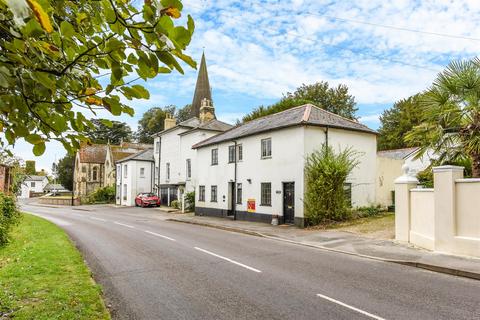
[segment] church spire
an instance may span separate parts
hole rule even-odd
[[[198,75],[195,90],[193,99],[192,103],[191,114],[192,117],[199,117],[202,104],[202,100],[207,99],[212,105],[213,103],[211,95],[211,90],[209,82],[205,56],[202,52],[202,56]]]

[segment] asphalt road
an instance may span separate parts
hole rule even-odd
[[[192,225],[165,221],[165,216],[152,209],[134,208],[90,207],[90,211],[67,208],[62,209],[23,205],[23,210],[45,217],[66,230],[82,252],[96,279],[104,288],[106,302],[110,305],[114,319],[423,319],[480,319],[480,282],[409,267],[320,250],[252,236]]]

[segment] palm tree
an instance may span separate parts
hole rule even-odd
[[[453,162],[470,158],[472,165],[472,177],[480,177],[480,59],[476,58],[468,61],[454,61],[442,72],[438,75],[431,88],[425,92],[419,103],[422,114],[423,122],[405,135],[406,142],[415,142],[421,145],[419,156],[431,149],[439,158],[439,163]]]

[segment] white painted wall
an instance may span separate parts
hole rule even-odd
[[[392,191],[394,191],[394,180],[402,174],[402,167],[406,161],[399,159],[395,159],[384,157],[377,157],[376,197],[376,203],[384,207],[388,206],[393,205]]]
[[[152,192],[153,186],[153,162],[147,161],[130,160],[123,162],[117,164],[117,170],[119,165],[121,165],[120,172],[116,171],[117,181],[116,185],[117,199],[116,203],[125,206],[135,206],[135,198],[139,193],[146,192]],[[142,167],[145,173],[141,176]],[[127,169],[127,173],[125,176],[125,167]],[[125,184],[126,186],[126,193],[125,190]]]
[[[243,191],[243,202],[235,208],[239,211],[247,211],[247,199],[256,199],[256,213],[283,215],[283,182],[295,182],[295,217],[303,217],[304,171],[304,163],[306,155],[322,145],[325,141],[325,132],[323,128],[313,127],[292,127],[237,139],[237,143],[243,145],[243,160],[238,163],[237,183],[242,183]],[[198,172],[196,194],[196,207],[228,210],[230,204],[229,197],[228,182],[234,180],[234,163],[228,163],[228,147],[234,142],[225,142],[205,147],[198,149],[197,154]],[[329,129],[329,144],[336,150],[352,145],[358,151],[364,153],[360,159],[361,163],[348,179],[353,184],[352,201],[355,206],[364,206],[375,200],[376,135],[341,130]],[[261,182],[272,182],[272,207],[260,206],[260,198]],[[268,159],[261,159],[261,140],[265,138],[272,138],[272,157]],[[217,185],[218,202],[211,202],[210,189],[212,185]],[[213,148],[218,148],[218,165],[211,165],[211,152]],[[199,201],[199,185],[205,185],[206,201]]]
[[[48,183],[48,177],[43,177],[45,178],[41,181],[35,181],[27,179],[22,183],[21,188],[21,192],[19,198],[29,198],[30,196],[30,192],[32,192],[39,193],[44,191],[44,189]],[[34,185],[32,188],[32,183],[34,183]]]

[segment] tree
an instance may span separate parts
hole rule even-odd
[[[184,107],[177,110],[176,117],[178,123],[185,121],[191,118],[191,104],[188,104],[184,106]]]
[[[476,58],[469,61],[452,61],[447,68],[439,74],[430,89],[425,93],[420,101],[422,118],[422,123],[414,127],[406,136],[406,141],[410,143],[418,142],[421,148],[418,157],[431,149],[439,158],[440,163],[461,161],[467,157],[471,159],[473,177],[480,177],[480,59]]]
[[[73,190],[73,186],[74,160],[75,156],[70,154],[67,154],[64,158],[60,159],[56,167],[57,171],[57,175],[58,183],[59,183],[63,186],[69,190]]]
[[[277,103],[267,107],[261,106],[255,109],[243,118],[243,122],[247,122],[256,118],[264,116],[289,109],[306,103],[310,103],[331,112],[350,119],[356,120],[356,103],[353,96],[348,93],[348,86],[341,84],[334,88],[330,88],[328,82],[322,81],[309,85],[304,84],[298,88],[292,93],[288,93]]]
[[[174,105],[170,105],[163,108],[158,107],[154,107],[145,112],[142,116],[138,123],[138,129],[136,135],[137,140],[141,143],[153,143],[153,139],[152,135],[161,131],[164,129],[164,122],[167,112],[174,116],[176,107]]]
[[[25,174],[30,175],[36,175],[36,162],[32,160],[26,160],[25,163]]]
[[[101,119],[94,119],[90,121],[93,125],[92,129],[90,126],[84,134],[94,143],[104,144],[108,143],[113,144],[119,144],[123,141],[127,142],[132,140],[133,136],[131,128],[127,124],[123,122],[113,121],[107,126]]]
[[[420,111],[419,100],[423,95],[418,94],[396,102],[391,108],[384,111],[380,118],[381,124],[379,131],[378,142],[378,149],[381,150],[397,149],[402,148],[418,146],[418,141],[414,141],[406,142],[404,139],[405,134],[421,123],[422,118]]]
[[[193,67],[197,64],[188,56],[183,53],[190,41],[194,30],[194,23],[190,15],[186,20],[186,26],[175,26],[174,20],[180,17],[183,6],[180,0],[145,0],[140,8],[131,1],[109,0],[48,1],[42,0],[29,0],[7,1],[1,0],[0,5],[0,130],[4,136],[0,140],[0,146],[11,145],[21,137],[33,145],[33,153],[40,156],[45,150],[45,141],[58,139],[69,152],[79,147],[81,141],[86,141],[85,131],[93,125],[80,110],[84,109],[95,114],[97,110],[106,110],[116,116],[126,113],[132,115],[135,111],[120,100],[122,96],[129,99],[149,99],[149,92],[140,85],[133,83],[138,79],[151,79],[161,73],[169,73],[173,70],[183,73],[180,60]]]

